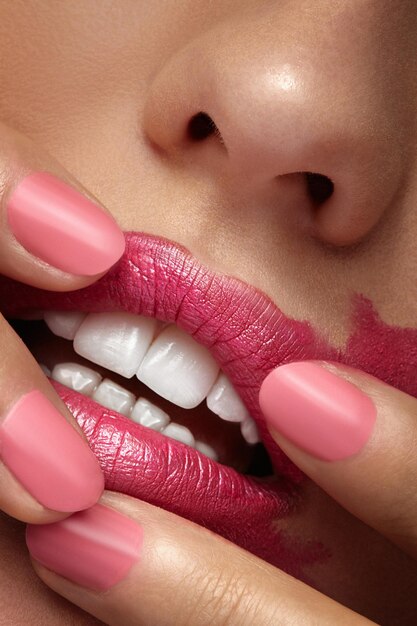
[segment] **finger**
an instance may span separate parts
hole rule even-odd
[[[106,494],[102,503],[83,513],[49,526],[29,526],[27,532],[27,543],[39,575],[53,589],[72,602],[111,626],[150,624],[166,625],[191,624],[195,626],[226,624],[243,626],[257,624],[290,624],[353,625],[366,624],[370,622],[234,545],[206,530],[163,510],[118,494]]]
[[[0,123],[0,273],[38,287],[59,291],[77,289],[90,284],[110,268],[122,255],[125,245],[123,234],[109,213],[56,162],[50,156],[14,130]]]
[[[124,236],[111,216],[50,156],[14,130],[0,123],[0,273],[35,286],[53,290],[68,290],[83,287],[97,279],[117,261],[124,249]],[[17,518],[31,522],[50,521],[94,504],[103,492],[103,478],[99,466],[74,421],[49,384],[30,354],[3,318],[0,317],[0,352],[2,359],[0,366],[0,509]]]
[[[275,440],[287,455],[307,474],[329,494],[353,514],[386,536],[413,556],[417,558],[417,400],[364,373],[340,365],[315,362],[302,362],[281,366],[267,376],[260,390],[260,405]]]
[[[47,523],[79,510],[92,506],[101,496],[104,486],[103,476],[97,460],[86,442],[74,420],[27,349],[4,319],[0,316],[0,430],[0,509],[17,519],[38,523]]]

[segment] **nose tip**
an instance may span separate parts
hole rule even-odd
[[[395,120],[390,116],[389,99],[378,81],[371,80],[376,68],[354,55],[338,57],[334,65],[310,45],[277,46],[276,41],[266,41],[263,46],[240,45],[239,52],[224,34],[210,41],[197,41],[172,59],[152,84],[145,112],[145,127],[150,138],[169,155],[193,155],[193,159],[201,159],[212,175],[240,181],[241,188],[260,189],[272,180],[297,173],[305,173],[306,205],[300,209],[308,212],[310,233],[324,241],[339,246],[351,245],[362,239],[373,229],[398,191],[403,169],[403,162]]]

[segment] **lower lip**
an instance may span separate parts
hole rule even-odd
[[[194,450],[147,428],[143,427],[75,392],[53,381],[54,387],[77,420],[88,439],[90,446],[99,460],[105,475],[107,489],[126,494],[161,507],[207,528],[299,578],[304,578],[304,566],[329,556],[320,543],[309,542],[308,546],[302,547],[277,527],[277,520],[288,516],[294,508],[295,496],[295,486],[281,479],[274,479],[268,483],[242,475],[231,468],[216,463]]]

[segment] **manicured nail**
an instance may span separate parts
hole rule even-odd
[[[334,461],[347,458],[359,452],[368,440],[372,432],[376,417],[376,408],[370,398],[354,385],[319,365],[311,362],[298,362],[278,367],[267,376],[262,385],[259,398],[262,411],[271,429],[276,431],[292,443],[313,456],[326,461]]]
[[[99,591],[106,591],[125,578],[133,565],[139,560],[143,539],[143,532],[141,527],[131,519],[110,508],[98,504],[90,509],[76,514],[62,521],[46,525],[32,525],[27,527],[26,540],[31,556],[43,566],[83,587]]]
[[[52,175],[44,172],[31,174],[22,180],[9,199],[7,208],[9,225],[16,238],[27,251],[54,267],[68,273],[85,276],[92,276],[108,270],[124,254],[125,242],[123,234],[111,216],[76,190]]]
[[[104,478],[97,460],[85,441],[63,416],[41,392],[34,390],[23,396],[0,422],[0,456],[3,462],[22,485],[40,504],[49,509],[60,512],[72,512],[82,510],[95,504],[102,494],[104,487]]]

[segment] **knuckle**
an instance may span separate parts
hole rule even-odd
[[[192,603],[189,607],[188,621],[189,625],[202,624],[215,624],[219,626],[243,626],[256,623],[257,616],[263,615],[262,599],[249,582],[235,572],[228,573],[215,567],[210,570],[205,568],[203,572],[200,568],[189,575],[193,578],[194,591]]]

